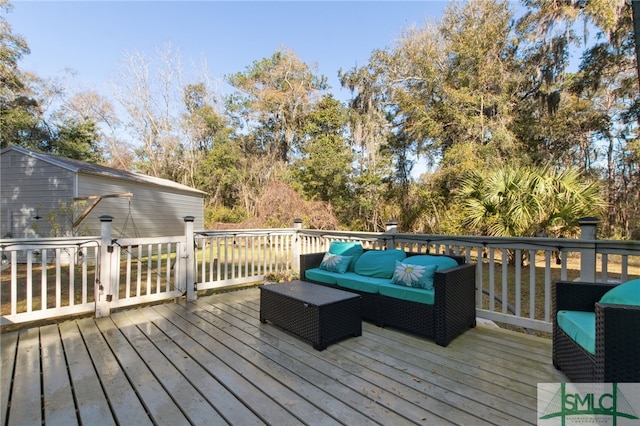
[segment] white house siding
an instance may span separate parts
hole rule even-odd
[[[0,238],[32,238],[52,236],[49,218],[50,214],[61,210],[61,203],[69,203],[76,197],[99,196],[133,193],[130,198],[103,198],[77,228],[76,235],[99,235],[101,226],[99,216],[106,215],[113,216],[112,229],[113,237],[147,237],[177,235],[184,233],[184,216],[194,216],[194,229],[203,229],[204,192],[166,180],[127,172],[40,153],[32,152],[20,147],[13,146],[0,151],[0,185],[1,189]],[[91,200],[87,200],[87,204],[79,210],[78,214],[88,206]],[[73,217],[69,214],[66,220],[70,223]]]
[[[1,200],[0,221],[0,238],[29,238],[46,237],[51,235],[51,229],[48,218],[50,212],[59,209],[59,202],[69,201],[73,197],[74,183],[74,173],[17,151],[8,151],[1,156],[0,167],[0,196]]]
[[[179,235],[184,232],[184,216],[194,216],[194,229],[204,229],[203,218],[204,201],[202,193],[195,191],[187,191],[164,186],[79,173],[78,178],[78,196],[110,195],[114,194],[133,193],[131,198],[105,198],[101,200],[83,222],[82,228],[92,230],[91,235],[97,235],[100,231],[100,224],[99,217],[105,215],[113,216],[112,231],[114,237],[147,237],[173,235]]]

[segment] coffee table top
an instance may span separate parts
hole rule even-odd
[[[360,298],[361,296],[355,293],[299,280],[289,282],[266,284],[260,287],[260,290],[264,290],[269,291],[289,297],[296,300],[316,306],[320,306],[338,302],[354,298]]]

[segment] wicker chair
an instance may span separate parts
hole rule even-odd
[[[612,284],[558,281],[553,285],[553,366],[564,372],[571,382],[640,382],[640,306],[606,304],[598,303],[602,296],[616,284]],[[559,310],[595,312],[596,316],[595,341],[595,355],[591,354],[579,345],[558,326],[557,314]]]

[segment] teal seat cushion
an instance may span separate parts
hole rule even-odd
[[[400,261],[406,258],[406,254],[404,251],[396,249],[391,249],[389,250],[372,250],[364,252],[355,263],[354,272],[364,276],[380,278],[386,278],[390,279],[393,275],[395,268],[396,259]]]
[[[379,294],[386,296],[402,300],[420,303],[434,305],[435,291],[433,288],[429,289],[418,288],[403,286],[391,283],[384,283],[379,285]]]
[[[401,262],[396,260],[396,265],[394,273],[392,277],[392,283],[399,285],[418,288],[433,288],[434,275],[437,267],[437,265],[430,265],[426,266],[418,264],[409,263],[410,257]]]
[[[602,296],[599,303],[608,304],[616,304],[640,306],[640,279],[635,279],[618,285],[610,290]]]
[[[454,259],[450,257],[446,256],[422,255],[417,255],[408,257],[402,262],[417,265],[428,266],[435,265],[437,269],[435,270],[441,271],[453,267],[458,266],[458,262]]]
[[[390,279],[386,278],[370,277],[365,276],[354,273],[347,273],[340,275],[337,279],[337,285],[342,288],[354,290],[362,292],[375,294],[379,293],[378,288],[382,283],[389,283]]]
[[[353,272],[355,263],[363,252],[363,248],[361,242],[353,242],[333,241],[330,245],[328,252],[332,254],[340,255],[345,256],[351,256],[351,261],[346,271]]]
[[[318,268],[332,272],[345,273],[352,259],[352,256],[347,256],[339,255],[327,252],[324,256]]]
[[[328,271],[318,268],[313,268],[305,271],[305,279],[321,283],[333,285],[337,285],[337,278],[342,274],[335,272]]]
[[[557,314],[557,318],[558,326],[574,341],[588,352],[595,355],[595,330],[596,316],[594,312],[570,311],[560,310]]]

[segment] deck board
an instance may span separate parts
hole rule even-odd
[[[40,369],[39,329],[35,328],[33,329],[24,329],[19,332],[18,348],[16,355],[14,379],[11,403],[11,414],[8,425],[33,424],[40,424],[42,420],[41,404]]]
[[[47,424],[54,425],[66,425],[67,419],[75,417],[75,402],[71,390],[71,386],[66,366],[65,354],[61,339],[56,325],[49,325],[41,328],[40,332],[41,336],[42,382],[44,403],[44,417]]]
[[[85,324],[85,327],[96,327],[91,319],[82,319],[77,321],[62,322],[59,326],[59,331],[67,355],[70,380],[76,400],[77,414],[83,424],[115,424],[112,414],[109,401],[104,394],[100,380],[95,369],[80,329],[80,324]]]
[[[209,404],[215,407],[229,424],[258,425],[265,423],[245,405],[228,389],[228,385],[218,379],[221,372],[218,365],[222,364],[212,356],[205,346],[207,342],[201,342],[200,329],[181,319],[179,315],[174,313],[165,306],[159,306],[152,310],[145,310],[144,314],[157,325],[159,329],[175,343],[174,358],[182,357],[183,366],[182,370],[185,375],[207,399]]]
[[[297,420],[292,419],[289,421],[300,422],[302,418],[313,424],[338,424],[332,418],[322,411],[313,403],[313,399],[303,397],[291,387],[285,385],[283,381],[287,380],[289,384],[298,379],[292,376],[274,374],[273,367],[280,363],[272,363],[273,358],[269,357],[269,348],[254,339],[253,334],[244,331],[230,335],[223,329],[230,329],[229,324],[221,321],[219,317],[196,308],[184,316],[186,320],[198,322],[203,321],[214,323],[220,328],[208,336],[214,339],[219,344],[223,343],[228,350],[221,351],[222,360],[237,373],[242,375],[259,388],[267,390],[274,403],[278,404],[278,407],[273,407],[268,411],[291,411]],[[200,315],[193,313],[198,311]],[[267,422],[272,423],[267,418]]]
[[[294,338],[286,332],[271,326],[261,326],[256,312],[251,316],[235,309],[229,305],[218,304],[217,308],[227,315],[221,316],[226,320],[230,321],[230,325],[243,329],[243,340],[250,342],[252,346],[257,347],[262,351],[267,351],[269,346],[277,347],[280,359],[272,357],[272,361],[288,368],[295,373],[303,377],[307,374],[312,374],[311,383],[319,387],[342,401],[346,399],[370,421],[376,421],[385,424],[400,424],[406,421],[406,417],[392,411],[365,396],[354,394],[354,386],[358,389],[366,389],[367,383],[361,380],[356,384],[348,382],[357,380],[335,364],[325,361],[313,347],[305,342]],[[198,302],[201,309],[197,311],[202,315],[208,315],[203,309],[207,309],[207,305],[202,302]],[[282,359],[282,355],[286,355],[286,359]]]
[[[536,424],[536,383],[565,381],[565,377],[551,366],[551,340],[481,325],[466,332],[445,348],[429,340],[389,328],[380,328],[365,321],[361,337],[344,339],[319,352],[312,345],[269,323],[259,322],[259,292],[256,288],[204,297],[193,303],[174,303],[120,311],[105,319],[84,318],[2,334],[0,401],[2,424],[94,424],[140,424],[325,425]]]
[[[14,368],[16,357],[17,342],[19,334],[16,330],[8,333],[1,333],[0,338],[0,411],[3,415],[3,420],[7,412],[12,386],[12,376],[14,372]],[[4,420],[1,424],[5,424]]]
[[[113,352],[118,358],[119,363],[127,375],[128,380],[136,391],[140,399],[154,422],[165,422],[178,425],[189,423],[174,401],[173,396],[168,393],[157,378],[157,374],[162,373],[152,371],[139,351],[138,346],[143,347],[149,342],[141,336],[136,339],[129,340],[126,335],[130,333],[127,328],[119,329],[113,321],[113,318],[101,318],[97,325],[105,337]]]
[[[104,389],[105,394],[112,407],[117,407],[114,412],[118,424],[143,425],[152,424],[144,408],[131,384],[128,380],[117,359],[112,352],[103,335],[94,322],[85,320],[78,323],[91,358],[97,369],[97,373]]]

